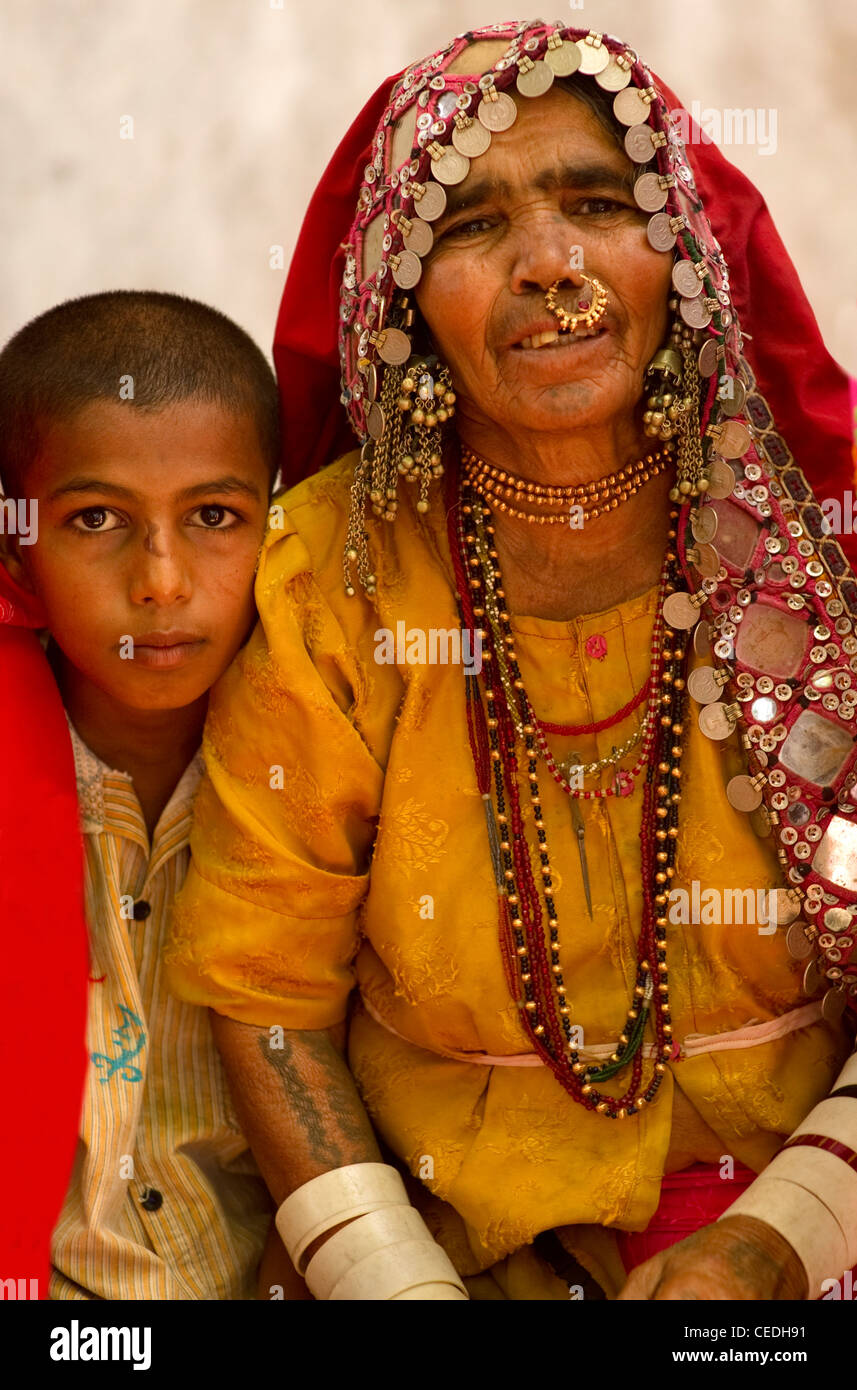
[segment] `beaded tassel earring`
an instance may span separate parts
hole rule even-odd
[[[678,437],[676,466],[678,482],[669,495],[672,502],[682,502],[706,490],[707,482],[702,475],[704,463],[700,438],[699,389],[698,375],[693,347],[693,330],[677,317],[672,320],[669,344],[657,352],[646,369],[646,382],[655,387],[647,399],[643,420],[644,432],[649,436],[665,441]],[[670,308],[675,310],[678,301],[670,300]]]
[[[350,597],[356,592],[350,569],[356,562],[358,578],[368,596],[375,593],[375,577],[370,568],[367,537],[363,521],[363,505],[367,491],[373,516],[393,523],[398,511],[398,480],[420,483],[416,510],[422,514],[429,510],[428,494],[431,482],[443,476],[443,427],[454,414],[456,401],[448,367],[435,357],[414,358],[404,367],[394,364],[386,365],[379,403],[387,426],[379,438],[364,445],[353,482],[344,563],[346,592]]]

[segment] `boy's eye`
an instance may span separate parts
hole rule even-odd
[[[91,507],[80,511],[70,519],[74,529],[91,532],[106,532],[118,528],[122,523],[121,518],[110,509],[102,507]]]
[[[234,511],[221,505],[207,504],[197,509],[192,515],[199,517],[199,524],[206,529],[230,529],[240,519]]]

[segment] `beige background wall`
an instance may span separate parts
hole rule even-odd
[[[377,0],[272,0],[203,0],[0,0],[0,339],[61,298],[111,287],[169,288],[210,301],[230,314],[269,349],[284,272],[269,267],[269,246],[282,243],[288,259],[309,194],[342,132],[380,79],[468,27],[505,17],[517,7],[504,0],[434,0],[426,6]],[[553,0],[550,9],[520,1],[519,15],[544,15],[619,35],[665,78],[688,106],[750,108],[777,113],[777,149],[766,156],[747,144],[731,144],[725,152],[761,186],[835,356],[857,376],[857,5],[848,0],[586,0],[582,8]],[[119,139],[121,117],[133,117],[134,139]]]

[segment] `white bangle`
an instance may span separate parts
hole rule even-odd
[[[410,1204],[402,1178],[394,1167],[378,1163],[362,1163],[331,1170],[302,1185],[283,1202],[276,1215],[276,1226],[297,1272],[303,1276],[305,1268],[304,1255],[313,1242],[334,1226],[385,1207]]]
[[[807,1275],[809,1300],[820,1296],[822,1280],[839,1277],[857,1261],[857,1175],[837,1157],[817,1147],[782,1150],[755,1181],[723,1214],[720,1219],[736,1215],[756,1217],[774,1228],[787,1240],[803,1263]]]
[[[377,1250],[405,1241],[422,1240],[431,1243],[433,1239],[420,1214],[414,1207],[397,1205],[385,1207],[360,1217],[330,1236],[310,1260],[305,1275],[306,1283],[316,1299],[327,1300],[336,1285],[352,1267]]]
[[[404,1293],[413,1292],[414,1296],[427,1299],[437,1297],[431,1291],[438,1285],[452,1287],[463,1298],[467,1297],[465,1287],[445,1252],[433,1240],[420,1239],[405,1241],[376,1250],[351,1268],[338,1282],[329,1295],[331,1301],[388,1301]]]

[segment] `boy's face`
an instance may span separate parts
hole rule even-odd
[[[195,701],[219,678],[245,639],[254,617],[253,578],[268,509],[269,475],[251,416],[236,415],[213,403],[189,401],[149,413],[118,402],[96,402],[52,426],[26,480],[27,497],[38,500],[38,540],[18,550],[9,567],[20,581],[39,595],[48,613],[48,626],[78,685],[89,682],[115,702],[134,710],[177,710]]]

